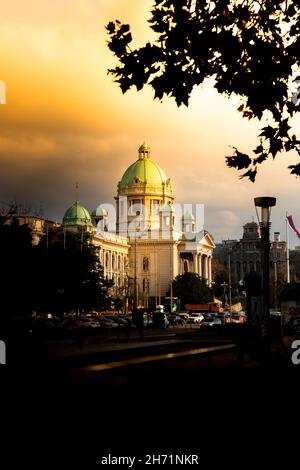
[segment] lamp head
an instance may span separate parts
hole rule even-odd
[[[274,207],[276,204],[276,198],[272,197],[258,197],[254,198],[255,207],[267,208]]]
[[[269,223],[271,210],[271,207],[274,207],[276,204],[276,198],[272,197],[258,197],[254,198],[255,207],[261,207],[261,218],[260,223],[261,221],[262,226],[266,227]]]

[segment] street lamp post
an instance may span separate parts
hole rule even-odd
[[[138,303],[137,298],[137,232],[139,231],[139,227],[136,221],[135,226],[135,233],[134,252],[134,289],[133,308],[133,312],[136,313]],[[138,217],[140,215],[138,211],[137,214]]]
[[[225,307],[228,306],[226,291],[226,287],[229,285],[224,281],[221,285],[223,287],[224,293],[224,305]]]
[[[228,279],[229,301],[229,305],[230,321],[231,323],[232,317],[232,292],[231,273],[231,253],[229,250],[228,257]]]
[[[261,207],[261,217],[258,216],[261,230],[261,255],[262,277],[261,310],[260,333],[262,338],[267,339],[269,332],[270,302],[270,278],[269,273],[270,251],[270,223],[271,207],[276,206],[276,198],[272,197],[258,197],[254,199],[255,207]]]
[[[134,253],[134,286],[133,305],[133,311],[135,314],[137,307],[137,245],[136,232],[135,230],[135,234]]]

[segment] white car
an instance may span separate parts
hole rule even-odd
[[[188,318],[188,323],[198,323],[200,324],[204,319],[204,315],[202,313],[194,312],[195,313],[191,313]]]

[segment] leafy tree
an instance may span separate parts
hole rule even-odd
[[[214,283],[213,290],[215,297],[222,299],[223,303],[226,299],[227,295],[224,295],[224,284],[226,284],[225,288],[225,292],[229,291],[228,290],[228,274],[226,270],[225,269],[215,274],[214,279]]]
[[[91,242],[89,233],[80,234],[69,231],[65,233],[61,230],[54,229],[49,232],[48,236],[44,236],[39,245],[37,259],[36,300],[36,309],[46,311],[70,311],[100,309],[108,308],[111,302],[109,290],[114,283],[104,278],[103,269],[98,259],[96,248]]]
[[[25,315],[31,313],[33,298],[33,282],[32,282],[34,270],[32,261],[34,254],[34,248],[32,244],[32,238],[31,229],[25,224],[21,225],[16,217],[4,215],[0,217],[0,282],[1,288],[0,307],[1,319],[15,316]]]
[[[116,20],[106,26],[110,38],[108,46],[120,62],[114,69],[108,70],[119,84],[123,93],[135,85],[139,91],[148,83],[154,90],[154,98],[161,100],[166,96],[170,96],[176,100],[177,105],[188,105],[193,88],[203,83],[205,79],[212,78],[217,91],[226,96],[236,95],[240,97],[238,111],[247,119],[268,120],[260,131],[258,143],[251,157],[233,146],[233,154],[226,157],[227,165],[243,171],[242,177],[248,177],[251,181],[255,181],[258,165],[270,157],[274,158],[279,153],[294,150],[300,155],[300,139],[292,130],[292,118],[299,112],[300,100],[300,88],[292,90],[293,80],[299,85],[300,79],[297,75],[300,63],[300,4],[298,0],[155,0],[151,12],[150,27],[157,36],[156,40],[136,49],[131,48],[132,37],[129,25]],[[300,176],[300,162],[290,166],[291,173]]]
[[[182,307],[186,304],[202,304],[213,300],[212,291],[208,286],[205,280],[202,279],[198,274],[190,272],[186,272],[176,277],[173,282],[173,294],[179,298],[181,302]]]

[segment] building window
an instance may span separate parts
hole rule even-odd
[[[160,206],[160,201],[155,199],[153,200],[151,200],[151,215],[158,215]]]
[[[121,257],[119,254],[118,259],[118,271],[121,271],[122,266],[121,261]]]
[[[144,213],[143,209],[143,205],[142,200],[139,200],[135,199],[137,200],[132,200],[130,204],[130,215],[137,215],[137,213],[142,214]]]
[[[113,253],[112,258],[112,269],[115,270],[115,256]]]
[[[110,254],[106,253],[105,258],[105,264],[107,270],[109,267],[109,255]]]
[[[149,271],[149,259],[148,257],[144,257],[143,260],[143,270],[144,272]]]
[[[185,260],[184,263],[184,270],[185,274],[187,272],[189,272],[188,263],[189,262]]]

